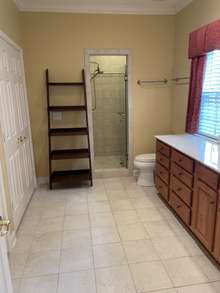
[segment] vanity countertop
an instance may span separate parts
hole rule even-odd
[[[210,139],[197,135],[184,134],[180,135],[160,135],[155,138],[159,140],[190,157],[195,160],[201,162],[201,163],[219,173],[220,173],[220,144],[216,143]]]

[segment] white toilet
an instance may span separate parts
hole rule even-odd
[[[143,186],[154,186],[154,176],[155,158],[155,154],[143,154],[136,156],[134,162],[134,166],[136,170],[137,176],[137,184]]]

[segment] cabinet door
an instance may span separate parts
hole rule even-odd
[[[217,216],[216,234],[215,239],[215,247],[214,252],[215,256],[219,263],[220,261],[220,201],[219,199],[219,204]]]
[[[216,215],[217,199],[217,193],[211,189],[205,184],[199,180],[196,180],[195,188],[193,198],[193,210],[192,214],[193,220],[193,229],[196,235],[207,248],[212,252],[213,246],[215,226]]]

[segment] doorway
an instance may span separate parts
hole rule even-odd
[[[32,141],[26,88],[22,49],[12,42],[4,33],[0,32],[0,119],[3,141],[4,152],[7,168],[9,182],[10,200],[15,230],[17,229],[23,216],[25,210],[36,187],[36,181]]]
[[[85,62],[87,75],[87,91],[90,123],[90,129],[92,145],[93,169],[96,173],[101,172],[115,171],[128,173],[131,168],[132,154],[132,123],[131,119],[132,115],[132,111],[130,89],[130,54],[129,50],[86,50],[86,58]]]

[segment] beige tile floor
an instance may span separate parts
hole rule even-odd
[[[17,243],[10,255],[11,269],[16,293],[145,293],[149,292],[162,293],[220,293],[220,273],[204,254],[158,197],[154,188],[142,188],[137,186],[133,178],[129,177],[122,178],[96,179],[94,187],[89,188],[49,191],[44,188],[39,189],[35,194],[28,208],[18,233]]]

